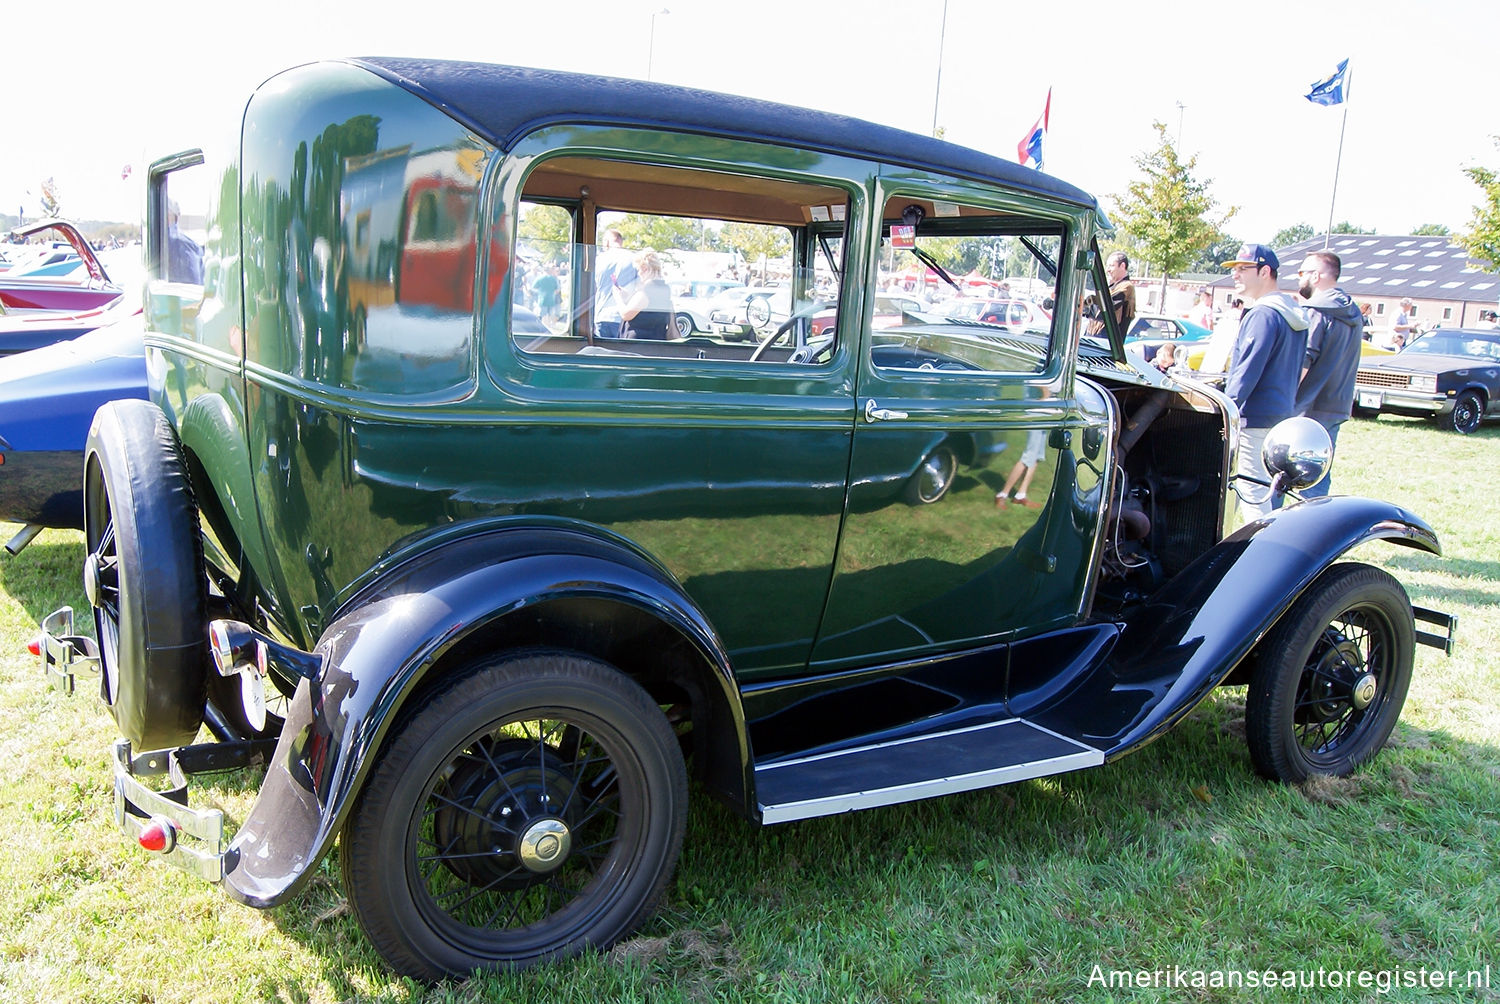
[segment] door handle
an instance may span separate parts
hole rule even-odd
[[[907,418],[908,414],[903,411],[879,408],[875,399],[867,399],[864,411],[865,420],[870,423],[885,421],[902,420]]]

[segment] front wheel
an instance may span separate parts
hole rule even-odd
[[[1412,610],[1403,587],[1386,572],[1368,565],[1347,563],[1329,567],[1298,599],[1261,643],[1261,657],[1251,678],[1247,699],[1246,728],[1253,765],[1263,777],[1298,784],[1313,775],[1346,776],[1372,757],[1385,742],[1399,716],[1411,678],[1415,640]]]
[[[1476,432],[1480,427],[1484,409],[1483,401],[1477,392],[1471,390],[1464,392],[1457,397],[1452,411],[1446,417],[1445,425],[1453,431],[1466,435]]]
[[[690,337],[694,334],[696,327],[692,318],[689,314],[683,313],[676,313],[673,320],[676,336],[684,339]]]
[[[422,980],[487,969],[520,967],[609,945],[630,934],[652,910],[673,872],[686,823],[686,775],[677,739],[658,706],[641,687],[605,663],[574,653],[534,651],[476,664],[402,715],[353,809],[341,842],[345,892],[368,937],[394,969]]]

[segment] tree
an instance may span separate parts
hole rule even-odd
[[[1373,234],[1377,232],[1372,228],[1367,228],[1354,224],[1345,219],[1332,227],[1331,234]]]
[[[1182,161],[1162,122],[1152,122],[1160,141],[1155,149],[1138,156],[1135,162],[1145,177],[1129,184],[1125,197],[1115,196],[1123,232],[1135,240],[1141,259],[1159,267],[1164,300],[1167,275],[1181,273],[1198,259],[1204,249],[1222,235],[1223,224],[1238,210],[1231,206],[1217,219],[1208,216],[1218,203],[1208,192],[1209,180],[1198,181],[1192,174],[1197,164],[1197,155]]]
[[[1445,225],[1436,223],[1427,223],[1419,226],[1412,230],[1412,235],[1417,236],[1447,236],[1451,234],[1450,228]]]
[[[1217,272],[1222,270],[1222,263],[1233,258],[1242,242],[1238,237],[1220,231],[1189,266],[1188,271],[1203,273]]]
[[[785,228],[765,225],[730,222],[724,225],[720,233],[721,244],[725,248],[737,249],[747,262],[758,262],[764,259],[776,259],[789,255],[791,248],[790,234]]]
[[[1500,172],[1480,165],[1464,168],[1464,173],[1481,188],[1482,196],[1480,203],[1474,206],[1468,229],[1459,233],[1457,239],[1473,258],[1488,265],[1490,271],[1500,271]],[[1494,136],[1495,145],[1500,149],[1500,136]]]
[[[524,207],[518,229],[518,236],[549,264],[560,264],[570,259],[572,254],[572,217],[569,211],[559,206],[547,204],[532,204]]]
[[[1272,248],[1281,249],[1312,238],[1316,233],[1312,226],[1304,223],[1300,223],[1278,231],[1272,238]]]
[[[671,249],[690,250],[700,250],[705,236],[698,220],[691,218],[631,213],[620,218],[613,226],[619,230],[627,248],[663,251]]]

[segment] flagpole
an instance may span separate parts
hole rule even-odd
[[[1343,105],[1344,109],[1341,121],[1341,128],[1337,154],[1335,172],[1330,200],[1330,208],[1325,235],[1324,249],[1328,249],[1331,239],[1331,233],[1341,161],[1342,150],[1347,122],[1347,115],[1352,93],[1350,82],[1352,78],[1352,65],[1346,72],[1343,83],[1344,95]]]

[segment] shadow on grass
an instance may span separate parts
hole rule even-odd
[[[32,619],[37,621],[62,605],[74,607],[78,630],[92,634],[92,620],[82,586],[84,548],[81,534],[65,531],[52,531],[47,539],[34,542],[18,555],[0,554],[0,587],[20,605]]]
[[[1409,553],[1399,551],[1385,559],[1384,564],[1394,568],[1418,572],[1440,572],[1458,577],[1471,577],[1485,580],[1492,585],[1500,582],[1500,561],[1492,561]]]

